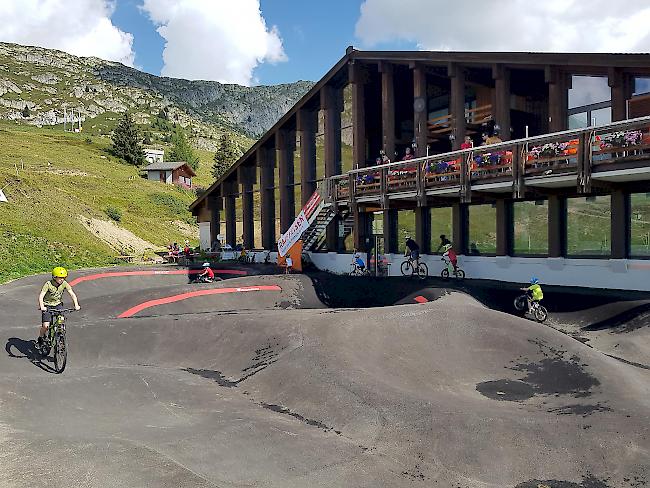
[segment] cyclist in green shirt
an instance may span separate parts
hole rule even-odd
[[[528,302],[528,310],[530,313],[532,302],[540,302],[544,297],[542,289],[539,283],[539,279],[536,277],[532,277],[530,281],[531,286],[520,289],[527,292]]]
[[[58,310],[63,309],[62,297],[64,291],[67,291],[72,299],[76,310],[80,309],[77,297],[69,283],[65,279],[68,274],[66,269],[62,267],[55,267],[52,272],[52,280],[47,281],[42,288],[38,298],[39,308],[42,313],[42,325],[40,329],[37,344],[40,347],[52,319],[52,315],[51,310],[56,309]]]

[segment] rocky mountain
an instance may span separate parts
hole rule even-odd
[[[0,43],[0,119],[17,120],[36,125],[55,125],[64,123],[64,112],[68,122],[82,122],[85,132],[104,135],[111,130],[119,113],[129,110],[138,124],[154,126],[160,114],[171,124],[177,124],[190,129],[190,134],[197,145],[213,150],[219,134],[225,131],[233,133],[242,139],[254,139],[266,131],[313,86],[313,82],[301,81],[290,84],[251,87],[207,81],[193,81],[154,76],[120,64],[92,57],[84,58],[54,50],[4,43]]]

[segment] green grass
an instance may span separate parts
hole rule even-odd
[[[39,128],[2,122],[0,126],[0,188],[4,187],[9,203],[0,203],[0,282],[37,272],[46,271],[56,264],[74,268],[104,265],[111,262],[116,252],[85,229],[78,220],[79,215],[107,220],[106,209],[113,206],[122,212],[120,225],[153,244],[162,246],[171,241],[181,241],[186,238],[170,221],[181,221],[194,224],[194,219],[187,209],[195,197],[194,192],[140,178],[138,168],[122,163],[107,152],[110,140],[93,137],[91,143],[86,142],[86,134],[65,133],[53,128]],[[203,168],[200,175],[207,181],[208,168]]]

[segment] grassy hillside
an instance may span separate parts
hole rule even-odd
[[[49,270],[54,264],[74,268],[110,264],[118,252],[89,232],[80,222],[79,216],[108,220],[107,209],[114,206],[122,212],[120,225],[141,238],[161,246],[171,241],[183,241],[187,235],[180,228],[197,225],[186,207],[196,198],[193,192],[141,178],[137,168],[121,163],[106,151],[110,140],[63,132],[52,128],[38,128],[0,121],[0,188],[4,188],[9,203],[0,203],[0,282],[31,273]],[[196,181],[200,185],[208,186],[212,179],[209,175],[211,153],[201,151],[199,155],[203,163]],[[197,244],[198,232],[192,242]]]

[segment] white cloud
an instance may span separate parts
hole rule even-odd
[[[166,42],[163,54],[164,66],[161,74],[165,76],[194,79],[216,80],[221,82],[248,85],[253,81],[253,69],[262,62],[274,63],[287,60],[277,27],[268,28],[261,12],[259,0],[143,0],[142,8],[158,28],[157,30]]]
[[[455,0],[400,0],[399,12],[395,12],[395,0],[365,0],[361,7],[361,15],[356,25],[356,35],[366,46],[371,47],[379,43],[400,40],[415,42],[420,49],[428,50],[583,52],[650,52],[650,5],[647,0],[628,0],[621,5],[609,0]]]
[[[0,41],[58,49],[79,56],[94,56],[123,63],[132,67],[134,61],[133,36],[117,28],[111,21],[111,16],[114,10],[114,2],[110,0],[1,0],[0,5]]]

